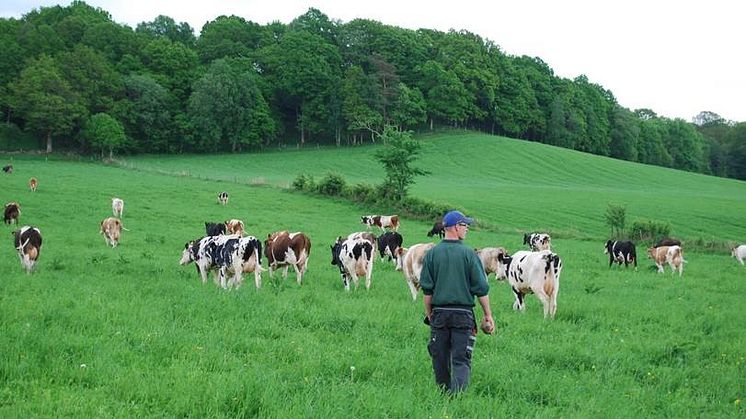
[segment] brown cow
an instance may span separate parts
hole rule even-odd
[[[296,273],[298,285],[301,285],[303,276],[307,269],[308,259],[310,255],[311,243],[310,239],[304,233],[300,232],[289,233],[288,231],[281,231],[269,234],[267,239],[264,243],[265,247],[264,251],[268,260],[270,278],[278,267],[284,267],[283,278],[287,278],[288,267],[292,265]]]
[[[680,278],[683,271],[683,265],[686,261],[683,256],[683,251],[681,247],[676,245],[672,246],[667,246],[651,247],[647,249],[648,256],[653,259],[658,269],[659,274],[664,272],[664,264],[668,263],[672,270],[672,275],[677,269],[679,273]]]
[[[35,177],[31,177],[29,181],[29,186],[32,192],[34,192],[36,191],[38,186],[38,182],[36,178]]]
[[[20,229],[13,232],[14,238],[14,244],[21,262],[27,273],[31,273],[39,257],[42,244],[42,237],[39,229],[32,226],[25,226]]]
[[[411,293],[413,300],[416,300],[418,291],[420,287],[420,276],[423,266],[423,261],[427,252],[436,245],[433,243],[416,244],[408,248],[401,247],[397,248],[397,270],[402,270],[406,281]]]
[[[16,202],[10,202],[5,204],[4,213],[4,224],[10,224],[14,221],[16,225],[18,225],[20,214],[20,205]]]
[[[100,227],[100,233],[103,234],[107,245],[111,245],[112,247],[116,247],[120,239],[122,228],[123,230],[122,222],[118,218],[110,217],[102,220]]]

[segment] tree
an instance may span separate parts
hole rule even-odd
[[[604,216],[606,223],[611,228],[611,236],[615,238],[621,238],[623,235],[626,223],[626,207],[622,205],[607,204],[607,209]]]
[[[53,150],[53,135],[66,134],[71,132],[77,122],[85,117],[86,111],[78,96],[71,88],[69,83],[64,78],[55,60],[51,56],[43,55],[41,57],[30,61],[28,65],[22,72],[18,81],[10,84],[12,108],[26,121],[26,128],[46,136],[46,152],[50,154]]]
[[[114,150],[119,150],[124,146],[127,140],[122,124],[111,116],[105,113],[99,113],[89,118],[82,133],[82,137],[90,146],[101,150],[102,157],[105,150],[109,150],[109,159],[113,159]]]
[[[420,142],[412,138],[412,133],[408,131],[400,131],[393,127],[387,125],[384,129],[382,136],[386,145],[383,149],[379,149],[374,155],[377,160],[383,165],[386,172],[384,184],[384,190],[390,191],[390,197],[400,201],[406,197],[409,188],[414,182],[415,177],[429,174],[430,172],[418,168],[412,167],[412,163],[416,160],[422,146]]]
[[[257,47],[262,37],[262,29],[260,25],[237,16],[220,16],[204,25],[196,44],[196,50],[202,63],[207,64],[218,58],[234,58],[249,57]]]
[[[390,118],[392,123],[398,125],[399,129],[401,130],[416,126],[423,123],[427,120],[426,106],[424,98],[421,92],[416,88],[411,89],[403,83],[399,83],[397,90],[398,94],[391,107]]]
[[[142,22],[137,25],[136,29],[136,33],[141,33],[151,37],[164,37],[169,39],[174,42],[179,42],[189,47],[193,47],[197,41],[193,30],[189,24],[185,22],[178,24],[170,17],[162,15],[158,15],[152,22]]]

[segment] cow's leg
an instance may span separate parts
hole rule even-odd
[[[221,288],[225,289],[227,288],[226,279],[226,275],[227,267],[222,265],[219,269],[219,281]]]
[[[357,290],[359,286],[359,279],[356,272],[355,273],[354,267],[353,269],[349,274],[351,277],[355,287],[355,290]]]
[[[257,269],[256,267],[254,273],[255,279],[255,283],[256,289],[260,289],[262,284],[261,273],[259,268],[261,267],[257,266]]]
[[[302,284],[302,273],[298,266],[298,263],[292,265],[296,273],[296,276],[297,284],[300,285]]]
[[[283,280],[285,280],[287,279],[288,269],[289,267],[286,263],[283,268]],[[295,266],[294,264],[293,266]]]
[[[200,273],[201,279],[203,284],[206,284],[207,280],[207,267],[202,263],[196,263],[196,264],[198,268],[198,272]]]
[[[415,285],[412,280],[408,279],[406,281],[411,293],[414,302],[415,300],[416,302],[417,294],[417,289]]]
[[[515,296],[515,300],[513,305],[513,309],[516,310],[522,311],[525,309],[524,302],[524,298],[523,294],[514,287],[512,287],[512,290]]]
[[[349,280],[346,274],[345,273],[341,273],[341,275],[345,291],[350,291],[349,282]]]
[[[656,265],[658,269],[658,273],[663,273],[664,271],[663,265],[660,263],[656,263]]]
[[[740,258],[737,258],[741,265],[743,266],[744,264],[744,259],[739,257]]]

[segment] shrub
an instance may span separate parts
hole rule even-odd
[[[315,191],[315,184],[314,179],[311,175],[303,174],[299,174],[292,183],[292,187],[297,190],[302,191]]]
[[[651,220],[635,220],[632,224],[630,230],[630,234],[633,239],[643,241],[655,241],[671,235],[671,225],[667,222]]]
[[[344,190],[346,185],[346,181],[341,175],[334,173],[327,173],[320,181],[317,187],[317,191],[322,194],[326,195],[335,196],[341,196]]]
[[[377,200],[380,195],[378,192],[377,188],[372,185],[365,183],[358,183],[351,187],[347,191],[346,197],[351,200],[362,203],[369,202],[373,202]]]
[[[611,236],[616,238],[622,237],[624,232],[626,221],[626,207],[620,205],[608,204],[605,215],[606,224],[610,227],[611,231]]]

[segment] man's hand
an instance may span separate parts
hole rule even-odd
[[[483,333],[490,335],[494,333],[495,329],[495,326],[494,321],[491,316],[485,316],[482,320],[480,327]]]

